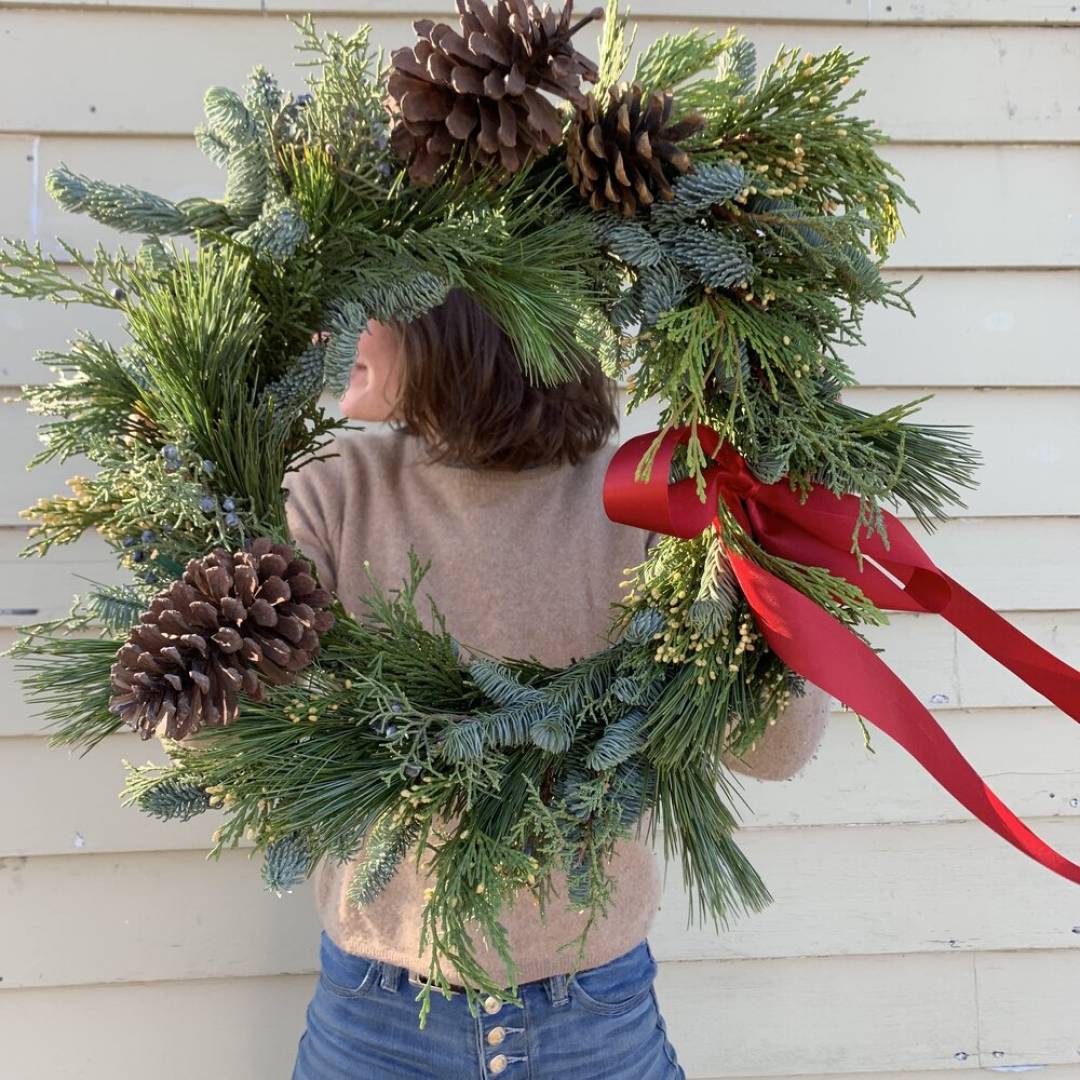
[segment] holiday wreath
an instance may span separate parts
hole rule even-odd
[[[0,282],[5,294],[115,308],[131,341],[120,348],[86,333],[66,352],[37,354],[61,379],[22,389],[31,410],[52,416],[32,464],[84,454],[98,472],[69,480],[72,496],[43,499],[28,511],[32,556],[97,529],[132,579],[77,596],[68,617],[27,627],[15,647],[29,698],[45,706],[56,744],[92,746],[125,725],[164,741],[171,764],[131,766],[123,798],[164,819],[222,808],[212,856],[248,837],[263,854],[264,883],[276,893],[306,879],[321,858],[362,855],[349,899],[368,903],[411,850],[433,859],[422,936],[433,952],[420,1020],[448,958],[477,992],[508,996],[476,963],[472,933],[482,933],[514,972],[499,912],[522,889],[547,902],[553,872],[568,874],[569,901],[595,916],[605,910],[611,845],[644,822],[663,825],[664,859],[677,856],[698,915],[724,921],[735,901],[757,911],[772,898],[735,843],[720,755],[749,748],[807,678],[896,738],[969,809],[1016,846],[1074,881],[1080,872],[1026,829],[988,790],[926,710],[853,627],[887,622],[883,608],[938,612],[1074,717],[1080,717],[1080,675],[1024,637],[935,566],[881,502],[903,500],[927,528],[970,480],[978,455],[953,431],[905,422],[920,400],[873,416],[838,400],[855,378],[834,350],[858,337],[866,302],[912,308],[878,272],[907,197],[873,147],[884,138],[839,98],[862,62],[837,49],[816,57],[785,50],[759,76],[753,45],[735,32],[663,35],[629,62],[633,37],[614,0],[578,19],[520,0],[457,0],[460,27],[419,19],[416,42],[385,57],[369,47],[369,31],[319,37],[307,15],[297,25],[322,74],[294,98],[258,65],[243,94],[211,87],[196,144],[226,175],[223,197],[176,201],[54,168],[47,189],[62,207],[143,239],[135,255],[66,250],[83,279],[7,237]],[[661,402],[661,427],[618,448],[604,483],[608,516],[665,534],[626,584],[607,648],[561,669],[483,653],[466,662],[435,606],[427,627],[414,602],[427,567],[411,549],[409,579],[390,594],[374,581],[363,615],[348,614],[289,539],[282,477],[321,451],[342,424],[319,407],[322,392],[343,393],[367,319],[407,321],[441,302],[451,287],[465,290],[499,320],[529,378],[550,385],[575,377],[585,356],[628,383],[628,411],[649,399]],[[578,51],[574,39],[588,23],[600,24],[597,64]],[[191,236],[193,254],[161,238]]]

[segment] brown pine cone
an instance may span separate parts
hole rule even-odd
[[[530,154],[539,154],[562,140],[562,123],[557,109],[540,91],[583,105],[580,80],[595,81],[599,74],[595,63],[575,49],[570,38],[586,23],[604,16],[599,6],[571,27],[572,0],[568,0],[558,18],[547,6],[541,12],[531,0],[496,0],[494,11],[482,0],[456,0],[461,32],[426,18],[412,23],[420,38],[413,47],[393,50],[389,78],[390,144],[399,157],[409,162],[409,177],[416,186],[428,186],[458,146],[464,150],[466,162],[483,166],[497,161],[508,174],[521,169]]]
[[[330,592],[316,586],[309,561],[291,547],[260,536],[234,555],[219,546],[203,558],[190,560],[182,576],[155,598],[120,650],[111,669],[113,694],[108,705],[146,740],[153,736],[160,721],[166,720],[165,736],[179,741],[205,724],[226,724],[236,717],[240,690],[256,701],[263,700],[263,680],[274,685],[288,684],[320,652],[321,636],[334,624]]]
[[[663,169],[665,162],[682,174],[692,170],[691,158],[677,142],[703,130],[706,121],[698,114],[692,112],[675,124],[670,123],[673,97],[670,91],[651,93],[643,103],[641,86],[623,84],[609,89],[607,103],[602,106],[593,93],[587,95],[584,106],[576,109],[574,121],[567,135],[567,168],[579,191],[595,210],[618,207],[625,217],[633,216],[639,207],[653,203],[658,196],[665,201],[673,200],[673,191]]]

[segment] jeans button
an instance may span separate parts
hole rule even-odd
[[[493,996],[488,996],[483,1003],[484,1010],[487,1014],[491,1015],[499,1011],[501,1007],[501,1002]]]
[[[499,1074],[505,1069],[508,1063],[507,1057],[503,1054],[499,1054],[490,1059],[489,1066],[490,1071],[494,1074]]]
[[[504,1041],[505,1035],[505,1029],[499,1026],[492,1029],[488,1034],[486,1038],[488,1043],[493,1046],[499,1045]]]

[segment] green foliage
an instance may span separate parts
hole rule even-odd
[[[667,90],[675,88],[715,61],[726,49],[725,41],[716,39],[712,34],[694,28],[687,32],[676,35],[668,34],[661,35],[639,55],[635,65],[633,81],[649,91]]]
[[[184,782],[173,775],[161,775],[153,785],[141,790],[134,803],[140,811],[161,819],[187,821],[211,808],[210,797],[203,788],[195,784]],[[137,774],[141,771],[160,771],[150,767],[132,766],[127,762],[129,770]]]
[[[310,13],[304,13],[295,24],[302,39],[294,48],[301,53],[311,54],[311,59],[293,66],[319,68],[306,81],[311,97],[301,106],[294,102],[286,108],[282,126],[285,142],[302,148],[331,146],[340,168],[340,181],[353,196],[367,200],[384,198],[394,166],[387,154],[387,123],[384,107],[387,66],[381,48],[373,51],[370,42],[371,26],[361,24],[347,39],[332,31],[320,37]]]
[[[28,469],[47,461],[63,462],[75,454],[90,455],[102,441],[132,435],[138,419],[130,416],[143,384],[132,370],[130,357],[126,358],[108,343],[88,333],[67,353],[39,350],[34,357],[62,377],[55,382],[23,386],[21,395],[28,412],[61,417],[53,422],[38,424],[38,436],[43,446],[26,465]]]
[[[146,589],[137,588],[129,583],[118,585],[100,584],[90,592],[85,603],[85,610],[94,621],[105,627],[109,634],[115,636],[125,634],[140,621],[141,614],[147,607]]]
[[[417,822],[401,815],[398,810],[387,810],[376,822],[365,844],[362,858],[353,870],[346,891],[349,902],[358,907],[368,904],[382,892],[419,835],[420,827]]]
[[[291,834],[272,842],[267,846],[261,872],[264,885],[268,890],[280,896],[282,892],[291,891],[294,886],[302,884],[311,874],[313,867],[310,852],[299,834]]]
[[[331,301],[326,310],[331,336],[325,352],[325,385],[334,393],[340,395],[347,389],[356,355],[358,337],[367,330],[368,320],[409,322],[444,301],[449,289],[449,281],[426,270],[406,269],[391,279],[372,282],[359,301]]]
[[[122,727],[122,722],[108,709],[109,671],[122,640],[102,635],[91,637],[73,635],[90,627],[92,620],[74,604],[68,617],[21,627],[19,639],[1,655],[12,657],[15,670],[25,673],[20,676],[24,699],[30,706],[41,706],[33,714],[48,719],[42,729],[55,729],[48,739],[48,746],[82,746],[84,754]]]
[[[585,760],[588,767],[596,771],[601,771],[621,764],[642,748],[645,725],[648,718],[647,712],[640,708],[633,708],[618,720],[607,726]]]
[[[719,932],[731,928],[732,908],[737,901],[747,914],[763,911],[774,898],[754,868],[732,838],[737,822],[726,802],[727,786],[718,770],[683,766],[660,770],[657,774],[657,804],[663,829],[665,861],[679,858],[683,880],[687,883],[689,915],[701,924],[710,918]]]
[[[604,17],[598,51],[599,59],[599,74],[592,92],[602,100],[610,89],[619,83],[627,66],[636,35],[636,27],[630,27],[628,36],[628,15],[619,12],[618,0],[606,0]]]

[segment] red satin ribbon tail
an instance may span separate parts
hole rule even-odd
[[[1036,861],[1069,880],[1080,885],[1080,867],[1049,846],[1028,827],[988,787],[929,712],[895,674],[854,633],[797,590],[736,553],[729,553],[734,571],[754,613],[758,625],[771,649],[790,667],[870,721],[905,748],[953,797],[996,833]]]
[[[951,585],[952,597],[942,615],[984,651],[993,657],[1073,719],[1080,722],[1080,673],[1028,637],[968,590],[947,575],[941,574]]]

